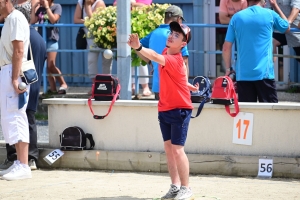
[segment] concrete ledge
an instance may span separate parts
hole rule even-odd
[[[52,165],[49,165],[42,159],[54,149],[40,149],[40,158],[37,164],[39,168],[64,168],[90,170],[110,170],[123,171],[146,172],[158,172],[163,173],[167,172],[166,158],[164,153],[156,152],[134,152],[112,151],[99,151],[99,156],[96,154],[98,150],[84,151],[65,151],[63,156]],[[238,176],[250,176],[255,177],[258,173],[258,166],[259,156],[246,156],[224,155],[214,155],[192,154],[187,154],[190,162],[190,174],[208,174],[215,175]],[[273,157],[273,177],[296,178],[300,178],[300,162],[299,158],[285,157]],[[3,159],[7,156],[4,148],[0,148],[0,158]]]
[[[191,120],[185,150],[191,154],[227,155],[258,156],[295,157],[300,155],[300,135],[299,133],[300,103],[279,103],[275,104],[261,103],[240,103],[240,112],[253,113],[253,130],[252,145],[240,145],[232,143],[234,124],[234,119],[227,114],[223,105],[217,105],[206,103],[200,117]],[[93,134],[96,145],[95,149],[107,151],[153,152],[164,152],[162,139],[157,116],[157,101],[134,101],[118,100],[113,107],[109,116],[102,120],[94,120],[88,107],[86,99],[47,99],[42,102],[48,104],[49,140],[49,148],[53,149],[60,148],[59,139],[59,135],[66,127],[75,125],[80,127],[86,132]],[[109,106],[110,102],[93,101],[93,106],[95,114],[102,115],[106,114]],[[194,104],[194,109],[193,113],[195,114],[199,104]]]

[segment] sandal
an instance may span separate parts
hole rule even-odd
[[[150,90],[146,90],[144,91],[143,92],[143,96],[148,96],[152,95],[152,92]]]
[[[57,91],[53,91],[49,89],[46,93],[48,95],[54,95],[59,93]]]
[[[67,88],[61,87],[60,87],[57,93],[60,94],[66,94]]]

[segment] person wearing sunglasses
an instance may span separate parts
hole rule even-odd
[[[193,199],[193,194],[191,189],[189,186],[189,162],[184,150],[184,146],[187,138],[187,132],[193,106],[190,99],[190,91],[199,91],[199,84],[194,85],[194,86],[188,83],[187,74],[187,70],[182,56],[180,51],[191,41],[191,34],[190,29],[188,26],[174,22],[170,22],[170,31],[166,42],[166,46],[161,54],[156,53],[154,50],[143,47],[137,34],[132,34],[129,36],[128,45],[137,51],[144,57],[159,64],[158,68],[160,79],[160,98],[158,104],[158,115],[159,123],[164,143],[164,147],[167,159],[168,168],[171,179],[171,186],[168,192],[160,199]]]

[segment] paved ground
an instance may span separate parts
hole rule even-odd
[[[28,180],[10,181],[0,180],[0,199],[7,200],[18,200],[37,199],[56,200],[60,199],[69,200],[100,200],[104,199],[111,200],[158,200],[168,189],[170,180],[167,174],[153,173],[130,173],[124,172],[82,171],[53,170],[37,170],[33,172],[33,178]],[[194,191],[195,199],[220,200],[249,200],[247,199],[264,200],[268,199],[277,200],[289,200],[300,199],[300,180],[286,179],[270,179],[266,180],[255,178],[243,177],[245,178],[235,177],[213,176],[191,176],[190,181],[190,185]]]
[[[11,200],[43,199],[48,200],[55,200],[59,199],[72,200],[100,200],[104,199],[111,200],[158,200],[168,189],[170,182],[168,174],[154,173],[137,173],[106,171],[83,171],[61,170],[54,170],[40,169],[33,172],[33,178],[28,180],[15,181],[11,181],[0,180],[0,199]],[[249,177],[233,177],[196,175],[190,177],[190,183],[195,195],[195,199],[206,199],[225,200],[272,199],[285,200],[300,199],[300,180],[296,179],[261,179]],[[48,121],[38,121],[38,142],[48,142]],[[76,90],[70,88],[68,92],[71,95],[79,95],[86,96],[89,88],[76,88]],[[290,102],[299,101],[299,97],[294,95]],[[0,131],[0,140],[3,137]]]

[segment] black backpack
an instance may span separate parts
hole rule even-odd
[[[200,103],[196,116],[192,116],[192,118],[198,117],[200,114],[203,108],[204,104],[205,103],[210,101],[211,93],[211,84],[209,78],[205,76],[198,76],[193,79],[193,83],[191,84],[195,85],[197,82],[199,85],[199,91],[197,92],[191,92],[191,101],[194,103]]]
[[[94,148],[95,144],[94,140],[93,139],[92,134],[86,133],[79,127],[77,126],[70,126],[72,127],[68,127],[64,130],[60,136],[60,142],[61,150],[90,150]],[[87,148],[86,145],[86,139],[89,139],[90,144],[90,148]]]

